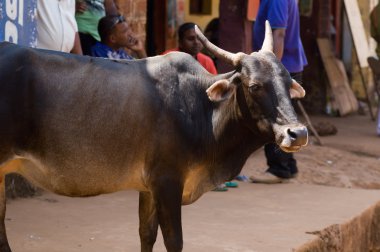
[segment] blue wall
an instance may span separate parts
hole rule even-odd
[[[36,28],[37,4],[37,0],[0,0],[0,41],[7,41],[23,45],[34,47],[36,46],[37,31]]]

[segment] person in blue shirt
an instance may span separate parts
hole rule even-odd
[[[75,0],[76,4],[76,8],[75,17],[78,27],[78,31],[83,52],[84,55],[91,55],[91,48],[95,45],[97,41],[100,41],[100,37],[97,28],[99,20],[103,17],[107,15],[117,15],[118,11],[117,7],[116,0]]]
[[[134,35],[130,27],[123,16],[119,15],[112,15],[110,16],[105,16],[99,20],[98,29],[101,40],[94,45],[91,50],[91,55],[96,57],[100,57],[114,59],[135,59],[123,48],[127,48],[135,53],[138,58],[145,58],[146,54],[143,43],[138,39]]]
[[[261,0],[259,9],[253,29],[253,49],[256,51],[261,49],[265,34],[265,21],[268,20],[272,28],[274,53],[289,72],[292,78],[296,80],[298,83],[302,83],[302,73],[304,68],[307,64],[307,60],[304,51],[300,36],[300,26],[298,6],[297,0]],[[265,152],[268,168],[265,173],[255,176],[251,176],[250,180],[255,183],[280,183],[295,177],[298,172],[297,165],[292,153],[283,152],[275,143],[265,144]]]

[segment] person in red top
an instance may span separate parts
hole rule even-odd
[[[171,49],[164,52],[163,55],[173,51],[179,51],[187,53],[193,56],[206,70],[212,74],[217,74],[217,70],[213,61],[210,57],[200,52],[204,46],[200,42],[195,32],[195,23],[184,23],[179,27],[178,32],[178,48]]]

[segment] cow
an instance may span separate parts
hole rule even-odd
[[[308,135],[307,128],[299,122],[290,98],[302,98],[306,93],[292,78],[273,53],[273,41],[270,25],[267,23],[265,41],[261,50],[250,54],[228,52],[211,44],[196,27],[196,32],[204,46],[221,59],[235,67],[232,72],[212,76],[188,54],[176,52],[165,55],[130,61],[115,61],[22,47],[4,41],[0,46],[0,195],[0,252],[11,252],[7,239],[4,221],[5,211],[4,176],[10,173],[18,173],[33,184],[58,194],[76,197],[90,196],[130,189],[139,190],[139,232],[142,252],[152,251],[160,225],[167,251],[182,251],[183,241],[181,222],[181,205],[191,204],[203,194],[221,183],[234,178],[239,173],[250,154],[268,142],[276,142],[281,150],[294,153],[307,144]]]

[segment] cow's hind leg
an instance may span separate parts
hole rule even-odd
[[[141,243],[141,252],[150,252],[153,250],[153,246],[156,240],[158,227],[158,219],[157,215],[156,206],[152,195],[148,192],[140,192],[139,199],[139,214],[140,222],[139,231]]]

